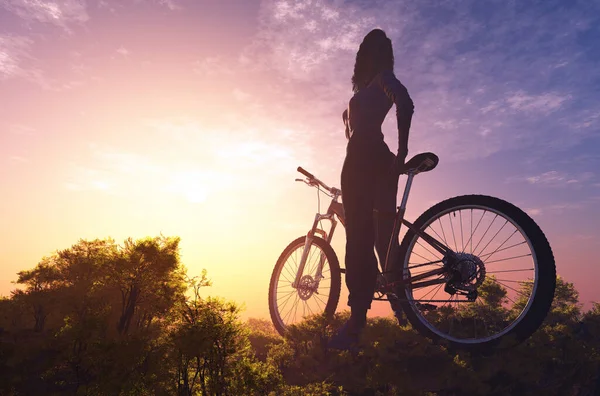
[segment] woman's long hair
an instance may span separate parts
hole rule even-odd
[[[391,40],[386,35],[384,31],[380,29],[374,29],[365,36],[360,46],[356,56],[356,61],[354,67],[354,72],[352,78],[352,88],[355,93],[369,84],[374,77],[383,70],[393,70],[394,64],[394,58]]]

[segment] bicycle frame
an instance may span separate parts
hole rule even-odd
[[[326,242],[330,244],[337,225],[336,217],[345,227],[345,219],[343,206],[338,200],[341,195],[339,190],[330,188],[315,178],[312,184],[321,184],[327,191],[332,192],[332,200],[325,214],[317,213],[312,226],[307,234],[304,248],[297,273],[292,287],[297,288],[303,274],[310,247],[316,234],[321,235]],[[393,230],[388,247],[381,275],[391,272],[390,265],[393,242],[398,239],[402,224],[429,243],[432,247],[446,257],[454,257],[454,252],[436,239],[422,230],[418,229],[411,223],[404,218],[409,195],[414,177],[420,172],[417,168],[407,171],[407,179],[402,198],[401,203],[396,212]],[[447,272],[446,264],[438,269],[425,272],[413,277],[409,276],[392,282],[386,282],[385,288],[401,283],[420,281],[429,277]],[[410,284],[413,289],[425,287],[448,282],[442,278]],[[314,281],[317,288],[322,277],[325,255],[321,253]],[[332,223],[329,233],[319,227],[319,223],[323,220],[328,220]],[[341,273],[345,273],[345,269],[341,269]]]

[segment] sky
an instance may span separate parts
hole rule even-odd
[[[317,191],[295,181],[297,166],[302,166],[330,185],[338,186],[346,145],[341,115],[352,95],[350,80],[359,43],[372,28],[384,29],[393,42],[396,76],[407,88],[415,104],[408,155],[431,150],[441,158],[436,170],[415,177],[406,215],[411,221],[431,205],[452,196],[475,193],[496,196],[523,208],[544,230],[555,254],[558,273],[578,288],[582,304],[600,300],[596,279],[600,279],[600,263],[595,251],[600,225],[600,1],[390,0],[255,0],[0,0],[0,295],[10,295],[18,271],[32,268],[44,257],[86,239],[111,237],[118,241],[161,235],[181,237],[181,259],[192,277],[205,269],[214,284],[204,292],[243,304],[243,317],[268,317],[268,282],[277,258],[290,241],[308,232],[317,209]],[[392,152],[397,145],[395,118],[391,110],[382,128]],[[345,234],[339,226],[332,245],[343,263]],[[372,311],[374,315],[390,313],[381,302]]]

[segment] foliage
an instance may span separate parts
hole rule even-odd
[[[600,305],[596,303],[584,313],[573,285],[558,276],[556,294],[551,310],[541,328],[522,344],[487,356],[451,351],[424,338],[409,326],[399,326],[394,318],[369,318],[358,354],[328,349],[328,340],[348,317],[348,312],[337,313],[331,321],[317,314],[291,327],[284,337],[279,336],[270,322],[262,319],[239,320],[239,306],[223,299],[201,297],[200,291],[211,284],[205,272],[196,277],[188,277],[179,257],[179,238],[161,236],[116,244],[112,239],[79,242],[71,247],[43,258],[35,268],[19,272],[17,283],[22,287],[0,301],[0,394],[5,395],[273,395],[592,395],[600,393]],[[482,304],[430,312],[431,318],[441,325],[460,327],[461,323],[490,322],[515,315],[526,303],[526,298],[517,299],[516,309],[505,310],[506,291],[490,276],[479,289]],[[521,284],[520,296],[529,296],[531,283]]]

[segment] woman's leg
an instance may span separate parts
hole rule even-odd
[[[346,224],[346,254],[345,258],[346,272],[346,282],[349,292],[349,299],[348,304],[352,307],[352,312],[365,313],[370,308],[377,276],[377,259],[374,252],[375,232],[373,225],[373,214],[376,186],[376,179],[372,163],[359,162],[347,157],[343,167],[341,184]]]
[[[378,272],[377,267],[377,259],[374,252],[375,238],[375,229],[373,225],[373,212],[375,201],[378,171],[380,171],[380,159],[375,150],[371,151],[363,147],[360,152],[355,152],[347,156],[342,171],[341,185],[346,225],[346,282],[349,292],[348,304],[351,308],[351,318],[330,341],[329,346],[338,349],[350,349],[358,340],[360,332],[366,324],[366,317],[367,311],[371,306]]]

